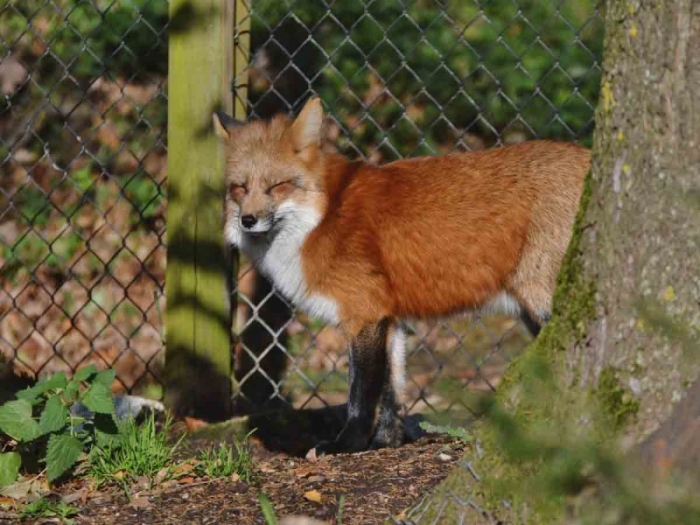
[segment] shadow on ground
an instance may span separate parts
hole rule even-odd
[[[234,439],[240,439],[249,433],[256,437],[266,449],[272,452],[283,452],[291,456],[303,457],[312,448],[321,441],[334,439],[344,426],[347,405],[339,405],[330,407],[310,409],[279,408],[232,419],[228,421],[209,425],[191,433],[190,437],[195,440],[209,440],[230,441]],[[423,432],[419,425],[423,418],[419,414],[406,417],[406,442],[412,442],[422,436]]]

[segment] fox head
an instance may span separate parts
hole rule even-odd
[[[315,97],[308,101],[295,120],[279,115],[268,121],[239,122],[220,112],[213,114],[214,130],[224,145],[226,164],[225,183],[226,187],[225,236],[233,246],[268,243],[277,238],[293,237],[316,226],[323,212],[322,189],[323,158],[320,147],[323,113],[320,100]]]

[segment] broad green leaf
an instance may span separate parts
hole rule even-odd
[[[7,486],[15,482],[21,465],[21,456],[15,452],[8,452],[4,453],[0,453],[0,487]]]
[[[68,403],[72,403],[71,404],[77,400],[80,386],[79,381],[71,380],[66,387],[63,393],[64,400]]]
[[[64,372],[59,372],[47,378],[44,378],[40,380],[33,386],[18,392],[16,395],[18,399],[25,399],[31,401],[36,399],[49,390],[56,390],[65,388],[68,382],[67,378]]]
[[[97,368],[93,365],[87,365],[76,372],[72,378],[76,381],[85,381],[89,379],[89,378],[97,373]]]
[[[104,370],[97,373],[92,381],[93,384],[100,384],[104,385],[107,389],[111,389],[112,384],[115,378],[115,370],[111,369],[107,369],[109,370]]]
[[[47,478],[49,482],[54,481],[70,469],[76,463],[82,452],[82,444],[78,439],[70,435],[64,434],[53,434],[49,439],[47,447],[46,459],[47,471]]]
[[[110,414],[114,412],[114,403],[109,389],[102,384],[93,382],[87,390],[82,400],[85,406],[94,413]]]
[[[32,404],[27,400],[21,399],[14,401],[10,401],[0,406],[0,430],[19,441],[29,441],[34,439],[40,435],[40,430],[39,425],[32,417]]]
[[[68,382],[67,375],[63,372],[57,372],[50,377],[45,380],[45,386],[46,390],[62,390],[67,386]]]
[[[44,393],[47,389],[45,382],[39,382],[33,386],[17,392],[16,397],[23,400],[32,401],[36,399]]]
[[[63,404],[60,397],[57,394],[49,398],[42,412],[39,423],[42,434],[60,431],[67,424],[67,420],[69,415],[68,410]]]

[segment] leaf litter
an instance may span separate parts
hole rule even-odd
[[[184,462],[179,479],[155,483],[148,489],[145,484],[136,484],[127,496],[121,488],[105,486],[92,490],[85,480],[73,480],[52,488],[64,501],[81,502],[80,514],[73,518],[75,524],[166,524],[199,523],[249,525],[265,524],[260,505],[260,494],[267,496],[281,523],[302,517],[309,523],[335,524],[340,509],[343,525],[364,525],[381,524],[417,502],[419,497],[441,481],[469,445],[445,435],[427,435],[417,441],[395,449],[385,449],[356,454],[325,456],[314,462],[282,453],[270,452],[258,444],[253,444],[254,470],[253,481],[247,484],[234,476],[218,479],[194,477],[192,463]],[[22,523],[42,523],[26,520]],[[453,461],[445,460],[448,455]]]

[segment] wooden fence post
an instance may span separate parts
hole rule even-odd
[[[168,259],[166,275],[166,404],[179,415],[188,415],[211,420],[220,420],[229,416],[231,407],[231,309],[228,278],[231,274],[231,263],[227,260],[223,238],[223,157],[220,144],[212,132],[211,115],[214,110],[232,111],[231,83],[233,75],[233,3],[229,0],[170,0],[168,99],[168,202],[167,225]]]

